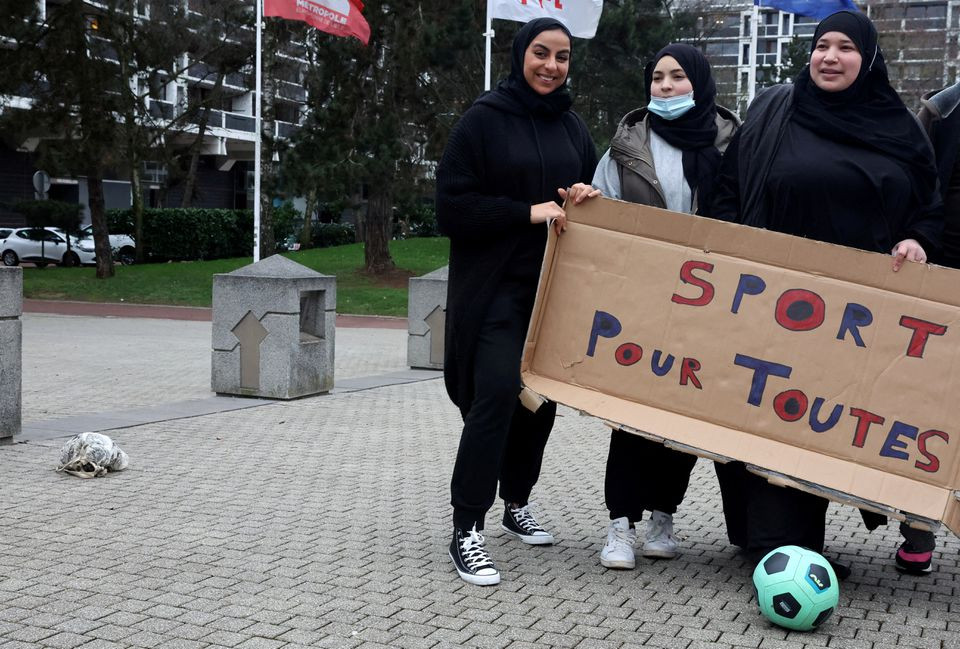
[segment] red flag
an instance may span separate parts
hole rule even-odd
[[[370,35],[370,28],[362,14],[363,4],[361,0],[263,0],[263,15],[281,17],[286,19],[303,21],[322,31],[339,36],[354,36],[367,45]]]

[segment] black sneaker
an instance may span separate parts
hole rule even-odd
[[[554,543],[554,537],[542,528],[530,512],[528,505],[514,507],[507,502],[505,509],[502,526],[505,531],[518,538],[525,543],[532,545],[548,545]]]
[[[480,586],[495,585],[500,582],[500,574],[490,557],[484,546],[484,537],[478,532],[475,526],[470,530],[455,529],[449,549],[450,556],[461,579],[471,584]]]
[[[826,559],[832,568],[833,568],[838,580],[843,581],[850,577],[852,573],[852,569],[848,566],[830,559]]]
[[[911,546],[909,542],[904,541],[898,549],[895,557],[896,569],[907,574],[918,575],[922,575],[929,574],[932,570],[932,551],[918,552]]]

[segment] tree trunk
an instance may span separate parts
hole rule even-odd
[[[130,174],[132,189],[132,205],[131,207],[134,219],[134,230],[135,256],[137,263],[143,263],[145,260],[145,246],[143,232],[144,209],[143,192],[140,170],[140,164],[139,160],[134,160],[131,166]]]
[[[92,169],[87,176],[88,190],[96,257],[96,278],[103,279],[113,277],[115,273],[105,212],[105,204],[103,186],[102,169]]]
[[[306,248],[311,247],[312,241],[312,222],[313,214],[316,208],[317,202],[317,194],[316,189],[310,189],[306,195],[305,217],[300,236],[301,247]]]
[[[136,261],[140,263],[144,262],[143,231],[143,193],[141,179],[141,144],[138,140],[137,119],[132,105],[128,103],[126,109],[124,117],[124,126],[126,135],[127,159],[130,169],[131,195],[131,206],[134,222],[134,237]],[[129,60],[126,55],[127,51],[121,48],[118,52],[121,76],[124,80],[130,80],[132,75],[129,70]],[[113,276],[112,258],[113,252],[111,246],[111,259],[110,276]],[[98,278],[100,272],[99,255],[99,248],[97,248],[98,260]],[[91,188],[91,212],[93,212],[93,192]],[[102,198],[102,181],[99,190]],[[94,230],[96,248],[96,230]],[[106,226],[103,231],[108,232]]]
[[[389,250],[389,242],[391,238],[393,203],[392,188],[380,186],[371,189],[367,207],[367,213],[364,225],[364,237],[365,271],[372,274],[380,274],[394,269],[395,265]]]
[[[190,208],[193,194],[196,182],[196,178],[200,154],[198,145],[191,149],[189,166],[185,180],[182,198],[180,208]],[[198,128],[197,140],[201,141],[204,136],[207,121],[205,113]]]
[[[220,104],[222,88],[225,80],[226,72],[221,69],[218,73],[208,104],[201,111],[200,120],[197,126],[197,135],[190,148],[190,160],[188,172],[185,180],[183,196],[181,202],[181,208],[191,208],[192,198],[195,188],[197,171],[203,139],[206,133],[212,108],[210,104],[216,102],[217,108],[221,108]]]

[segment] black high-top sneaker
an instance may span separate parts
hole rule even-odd
[[[449,550],[450,556],[461,579],[471,584],[482,586],[495,585],[500,582],[500,574],[484,546],[484,538],[476,529],[476,525],[470,530],[455,528]]]
[[[502,526],[505,531],[518,538],[525,543],[532,545],[548,545],[554,543],[554,536],[543,529],[533,516],[529,510],[529,505],[515,506],[510,503],[506,503]]]

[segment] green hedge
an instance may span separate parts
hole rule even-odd
[[[253,252],[253,215],[251,210],[214,209],[210,208],[146,208],[144,212],[143,232],[147,257],[154,260],[199,260],[248,256]],[[284,205],[273,210],[275,241],[281,242],[291,233],[296,212],[292,206]],[[109,232],[119,234],[135,234],[132,209],[108,210],[107,215]]]
[[[352,224],[329,223],[320,223],[314,225],[311,232],[312,244],[314,248],[323,248],[356,243],[355,229]]]

